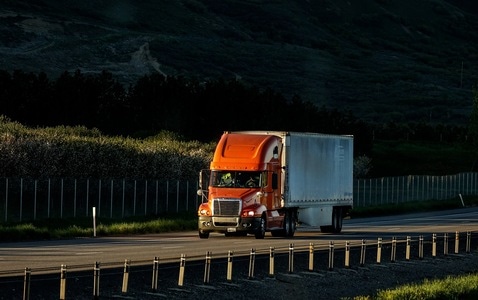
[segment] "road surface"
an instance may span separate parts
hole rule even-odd
[[[65,240],[0,243],[0,277],[23,274],[26,267],[37,273],[42,272],[58,272],[61,265],[67,265],[69,270],[91,269],[95,262],[101,262],[102,266],[120,267],[127,258],[133,264],[150,264],[156,256],[163,262],[179,262],[182,254],[190,260],[199,259],[203,260],[207,252],[211,252],[214,257],[226,257],[229,251],[233,251],[234,255],[248,255],[252,248],[259,253],[268,251],[272,246],[278,252],[287,250],[291,244],[298,250],[308,248],[312,242],[316,249],[326,249],[332,240],[336,245],[343,245],[347,240],[353,245],[365,240],[371,243],[376,242],[378,238],[382,238],[384,243],[390,242],[393,237],[403,241],[409,236],[415,240],[422,234],[426,240],[431,240],[433,233],[439,236],[450,235],[450,244],[455,238],[455,232],[465,236],[468,231],[476,235],[478,231],[478,207],[443,211],[383,217],[352,219],[344,220],[342,234],[322,234],[318,228],[299,227],[293,238],[274,238],[267,232],[265,240],[256,240],[254,236],[240,237],[226,237],[221,234],[211,234],[209,239],[199,239],[196,231],[128,236],[85,238]]]

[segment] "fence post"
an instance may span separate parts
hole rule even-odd
[[[458,254],[459,252],[459,235],[460,235],[458,231],[456,231],[455,236],[455,254]]]
[[[94,269],[94,276],[93,295],[93,299],[97,300],[98,298],[99,300],[100,292],[100,264],[99,262],[95,262]]]
[[[180,270],[179,275],[178,286],[183,286],[184,280],[185,270],[186,256],[185,254],[181,254],[180,263]]]
[[[349,268],[350,266],[350,242],[348,241],[346,241],[345,250],[345,268]]]
[[[469,230],[467,233],[466,248],[466,253],[470,253],[471,251],[471,233]]]
[[[378,238],[377,245],[377,252],[376,263],[379,264],[381,263],[381,259],[382,245],[382,238]]]
[[[254,274],[255,256],[255,250],[253,247],[250,252],[249,269],[248,275],[248,279],[252,279],[254,278]]]
[[[233,258],[233,252],[229,250],[228,252],[228,256],[227,273],[227,280],[228,282],[232,282],[232,276]]]
[[[211,257],[211,252],[207,251],[206,256],[205,266],[204,277],[203,283],[205,284],[209,284],[210,275]]]
[[[145,180],[145,187],[144,206],[145,208],[144,213],[146,217],[147,214],[147,206],[148,208],[147,202],[148,186],[148,180]]]
[[[31,269],[27,267],[25,268],[24,281],[23,300],[29,300],[30,294],[31,275]]]
[[[444,255],[447,256],[448,254],[448,235],[446,232],[444,235]]]
[[[89,215],[89,177],[86,182],[86,217],[90,216]]]
[[[125,179],[123,179],[122,186],[122,218],[124,218],[125,214]]]
[[[61,300],[65,300],[66,298],[66,275],[67,269],[66,265],[63,265],[62,263],[61,268],[60,287],[60,295],[59,299]]]
[[[274,247],[270,247],[269,256],[269,277],[274,277]]]
[[[110,218],[113,218],[113,201],[114,187],[114,183],[113,179],[111,179],[110,186]]]
[[[73,210],[73,214],[76,219],[77,202],[77,179],[74,179],[74,186],[73,203],[74,207]],[[36,198],[36,193],[35,196]],[[36,185],[36,182],[35,183]]]
[[[294,244],[289,244],[289,266],[288,271],[289,273],[293,273],[294,265]]]
[[[101,195],[102,183],[101,179],[99,179],[98,188],[98,207],[97,212],[99,217],[100,216],[101,210]]]
[[[61,188],[60,195],[60,219],[64,218],[63,217],[63,213],[64,191],[64,180],[62,177],[61,181],[61,185],[60,190]]]
[[[332,271],[334,266],[334,243],[335,242],[331,241],[329,243],[329,263],[328,267],[329,271]]]
[[[155,292],[158,290],[158,282],[159,264],[159,258],[157,257],[155,257],[153,262],[153,266],[152,283],[152,291]]]
[[[365,265],[366,255],[366,240],[362,239],[361,250],[361,256],[360,265],[363,267]]]
[[[37,214],[37,184],[38,180],[35,180],[34,183],[34,204],[33,215],[33,219],[36,220]],[[75,216],[76,218],[76,213]]]
[[[396,258],[396,246],[397,242],[396,237],[393,237],[392,239],[391,256],[391,262],[395,262]]]
[[[22,222],[23,206],[23,178],[21,178],[20,181],[20,203],[19,216],[20,222]]]
[[[50,206],[51,200],[51,180],[49,177],[48,182],[48,190],[47,207],[47,215],[49,219],[50,217],[50,210],[51,204]]]
[[[4,219],[6,223],[8,219],[8,178],[6,178],[5,195],[5,217]]]
[[[419,259],[423,259],[423,246],[424,240],[423,235],[420,235],[419,238]]]
[[[128,291],[129,274],[130,270],[130,260],[126,259],[125,260],[124,267],[124,271],[122,289],[122,293],[127,293]]]
[[[176,193],[176,213],[180,212],[179,211],[179,180],[177,180]]]
[[[309,245],[309,271],[313,271],[314,269],[314,245],[315,244],[311,243]]]

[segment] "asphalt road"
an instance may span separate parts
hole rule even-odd
[[[203,259],[209,251],[213,257],[226,257],[229,251],[233,251],[234,255],[248,255],[252,249],[258,252],[268,252],[271,246],[278,252],[287,251],[291,245],[298,250],[308,248],[312,242],[316,249],[326,249],[332,240],[338,248],[347,241],[358,246],[363,241],[375,244],[378,238],[382,238],[384,243],[389,243],[394,236],[400,241],[405,241],[407,236],[417,240],[421,234],[429,241],[434,233],[440,236],[449,235],[451,244],[455,237],[455,232],[465,236],[467,232],[478,233],[478,207],[426,213],[422,213],[383,217],[344,220],[342,233],[337,235],[320,233],[319,228],[300,227],[293,238],[272,238],[268,232],[264,240],[256,240],[253,236],[241,237],[228,237],[218,234],[211,234],[209,239],[199,239],[196,232],[185,232],[130,236],[86,238],[52,241],[0,243],[0,277],[23,274],[26,266],[36,273],[53,272],[57,273],[61,265],[67,265],[69,270],[91,269],[95,262],[100,262],[102,266],[120,267],[128,259],[133,264],[151,264],[156,256],[163,262],[179,262],[181,255],[185,255],[188,260]]]

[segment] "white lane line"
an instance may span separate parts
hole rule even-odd
[[[97,254],[101,254],[104,252],[99,252],[99,251],[97,252],[78,252],[74,254],[79,255],[90,255]]]

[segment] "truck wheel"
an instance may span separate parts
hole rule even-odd
[[[262,216],[260,220],[260,224],[255,233],[255,238],[258,239],[264,239],[265,235],[266,227],[266,221],[264,216]]]
[[[209,232],[206,232],[199,230],[199,236],[201,239],[205,239],[209,238]]]
[[[332,213],[332,225],[322,226],[320,226],[321,232],[324,233],[340,233],[342,229],[343,216],[343,212],[342,208],[338,207],[334,207]]]
[[[333,221],[332,227],[334,233],[340,233],[342,229],[343,215],[342,215],[343,210],[339,207],[335,207],[333,208],[333,212],[332,223]]]
[[[293,237],[296,229],[295,223],[295,219],[293,211],[289,210],[288,209],[285,213],[284,222],[284,228],[285,236],[288,237]]]

